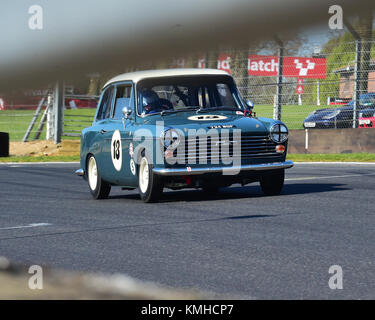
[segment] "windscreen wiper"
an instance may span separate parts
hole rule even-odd
[[[197,110],[197,113],[204,111],[204,112],[217,111],[221,111],[219,110],[226,111],[240,111],[240,109],[239,108],[227,107],[218,107],[206,108],[202,108],[202,107]]]
[[[193,111],[197,109],[195,107],[191,107],[189,108],[184,108],[176,110],[164,110],[160,112],[161,117],[162,116],[168,114],[179,113],[177,112]]]

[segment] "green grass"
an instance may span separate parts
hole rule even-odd
[[[0,113],[0,132],[8,132],[10,136],[10,141],[21,141],[27,130],[35,111],[33,110],[2,110]],[[71,110],[65,110],[65,124],[64,131],[76,130],[80,131],[84,128],[90,126],[95,114],[96,109],[75,109]],[[28,141],[33,140],[42,115],[42,112],[37,119]],[[46,125],[39,139],[45,139]],[[79,139],[79,137],[63,137],[63,139]],[[88,117],[81,117],[83,116],[90,116]],[[74,120],[76,121],[69,121]]]
[[[70,110],[65,110],[64,121],[64,132],[75,131],[79,131],[79,132],[86,127],[90,127],[95,115],[96,109],[68,109]],[[74,137],[68,136],[70,137],[63,137],[63,139],[79,139],[79,137]]]
[[[305,105],[300,106],[296,105],[287,105],[282,107],[282,121],[287,125],[289,129],[303,129],[303,122],[306,117],[313,111],[318,109],[327,108],[327,106]],[[273,105],[255,105],[254,110],[259,117],[273,118]]]
[[[79,161],[80,159],[78,155],[76,156],[18,156],[4,157],[0,157],[0,163],[3,162],[55,162],[66,162]]]
[[[375,162],[375,153],[352,153],[350,154],[288,154],[287,159],[297,162],[354,162]]]
[[[21,141],[29,125],[34,113],[32,110],[4,110],[0,112],[0,132],[9,132],[10,136],[10,141]],[[324,108],[327,106],[304,105],[300,106],[296,105],[287,105],[282,107],[282,121],[285,122],[289,129],[303,129],[302,123],[305,118],[313,111],[320,108]],[[96,111],[95,109],[74,109],[72,110],[65,110],[65,115],[64,132],[73,131],[77,131],[77,133],[86,127],[90,126]],[[257,116],[271,118],[273,117],[273,105],[256,105],[254,109],[257,115]],[[40,115],[28,140],[33,140],[37,128],[41,117]],[[45,126],[40,138],[45,140]],[[79,139],[79,137],[63,137],[63,139]]]
[[[351,154],[288,154],[287,159],[297,162],[337,162],[375,162],[375,153],[353,153]],[[5,158],[0,156],[0,162],[43,162],[64,162],[79,161],[79,156],[65,156],[39,156],[35,157],[19,156],[14,156]]]

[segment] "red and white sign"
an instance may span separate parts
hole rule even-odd
[[[178,59],[174,59],[172,63],[172,67],[175,68],[184,68],[185,66],[185,59],[183,58],[176,58]]]
[[[303,94],[304,92],[304,84],[303,86],[304,80],[301,78],[297,79],[296,93],[299,94]]]
[[[304,78],[322,79],[326,78],[326,58],[317,58],[295,57],[285,57],[283,60],[283,77]]]
[[[230,55],[226,54],[219,54],[218,59],[217,69],[225,71],[230,74],[231,73],[230,69],[230,65],[231,59]]]
[[[203,69],[207,67],[206,66],[205,56],[203,55],[199,57],[198,62],[198,66],[196,67],[201,68]]]
[[[253,55],[249,55],[248,60],[248,73],[249,75],[258,76],[277,76],[278,74],[278,57],[272,56]]]
[[[283,57],[283,77],[289,77],[303,79],[303,78],[322,79],[326,79],[326,58],[293,57]],[[279,60],[277,56],[255,55],[248,55],[248,74],[254,76],[278,76],[278,66]],[[217,69],[225,71],[230,74],[231,72],[231,56],[228,54],[218,54]],[[198,68],[206,68],[206,62],[204,56],[201,56],[198,61]],[[174,64],[182,68],[185,64],[185,59],[177,59]]]
[[[283,62],[283,77],[304,78],[322,79],[326,78],[326,59],[324,58],[289,57],[284,57]],[[278,56],[249,55],[248,60],[248,74],[256,76],[278,76]]]

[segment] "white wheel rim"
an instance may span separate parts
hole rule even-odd
[[[146,157],[142,158],[139,171],[139,186],[142,193],[146,193],[148,188],[149,180],[149,168],[147,159],[145,158]]]
[[[95,190],[97,186],[98,177],[97,176],[97,167],[96,162],[94,157],[91,157],[89,161],[88,168],[88,175],[89,185],[91,189],[91,190]]]

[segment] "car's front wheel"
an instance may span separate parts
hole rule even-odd
[[[150,202],[154,202],[158,201],[161,196],[163,189],[163,184],[159,176],[155,175],[153,172],[153,166],[149,162],[148,158],[143,154],[140,161],[139,166],[138,174],[139,182],[139,193],[142,200],[147,203]]]
[[[261,178],[260,183],[262,190],[264,194],[270,196],[275,195],[279,195],[281,192],[284,184],[285,174],[285,170],[283,169],[275,172],[271,174],[266,174]]]
[[[87,178],[90,191],[94,199],[104,199],[108,198],[111,188],[110,184],[102,180],[101,176],[99,172],[96,160],[94,156],[90,155],[87,161]]]

